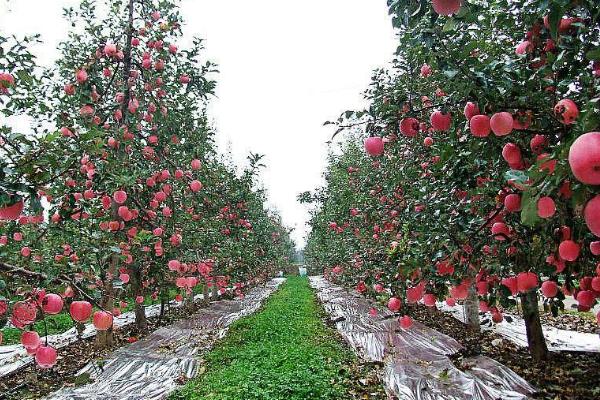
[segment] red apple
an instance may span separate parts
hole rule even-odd
[[[401,306],[402,305],[401,300],[395,297],[391,297],[389,300],[387,305],[389,310],[393,312],[396,312],[400,310]]]
[[[364,145],[366,152],[371,156],[380,156],[382,153],[383,155],[384,147],[383,141],[381,137],[370,137],[365,140]]]
[[[472,102],[467,102],[467,103],[464,108],[464,114],[466,118],[466,119],[470,121],[472,117],[473,117],[480,114],[480,110],[477,104]]]
[[[35,356],[36,362],[39,367],[43,369],[47,369],[51,368],[56,364],[57,356],[57,351],[53,347],[47,346],[40,346],[37,351]]]
[[[88,320],[92,313],[92,306],[89,302],[85,301],[75,301],[71,303],[70,310],[70,314],[72,318],[76,321],[80,322],[84,322]]]
[[[431,114],[430,118],[430,122],[432,126],[435,130],[441,131],[445,131],[449,130],[452,122],[451,115],[450,113],[444,113],[441,111],[436,111]]]
[[[554,112],[559,120],[564,124],[568,125],[573,124],[578,117],[579,113],[578,107],[572,100],[568,99],[563,99],[556,104],[554,108]]]
[[[556,206],[554,201],[551,197],[545,196],[547,197],[542,197],[538,200],[537,205],[537,213],[539,217],[544,218],[550,218],[555,214],[556,210]]]
[[[586,224],[588,228],[592,233],[598,237],[600,237],[600,195],[597,195],[589,201],[586,205],[584,211],[584,217]]]
[[[570,148],[568,158],[570,166],[574,176],[582,183],[590,185],[600,185],[600,132],[589,132],[578,137],[573,143]]]
[[[490,126],[492,130],[496,136],[504,136],[509,134],[513,131],[514,123],[513,116],[507,112],[500,112],[493,115],[490,120]]]
[[[475,137],[486,137],[491,133],[490,118],[486,115],[475,115],[470,119],[469,124],[471,132]]]
[[[113,324],[113,317],[110,313],[103,311],[98,311],[94,313],[93,320],[93,324],[97,330],[102,331],[107,330],[111,328]]]
[[[404,135],[408,137],[413,137],[417,135],[419,130],[419,121],[415,118],[405,118],[400,121],[400,132]]]
[[[462,4],[462,0],[433,0],[432,5],[434,10],[437,14],[442,15],[449,16],[457,13],[460,9]]]
[[[518,194],[513,193],[508,195],[507,195],[504,200],[504,205],[507,211],[512,212],[517,212],[521,210],[521,196]]]
[[[543,295],[548,298],[552,298],[556,296],[558,293],[559,289],[557,283],[554,281],[547,280],[549,281],[542,282],[541,289]]]

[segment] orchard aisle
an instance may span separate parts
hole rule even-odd
[[[157,330],[142,340],[119,349],[105,360],[91,362],[80,372],[80,376],[89,375],[91,383],[73,388],[65,388],[47,397],[48,400],[152,400],[165,398],[183,380],[192,378],[197,375],[201,364],[199,354],[208,350],[218,339],[223,337],[231,324],[240,318],[250,315],[260,308],[261,304],[280,286],[284,279],[275,278],[263,286],[258,286],[250,290],[243,299],[225,300],[216,301],[188,318]]]
[[[198,399],[232,400],[237,399],[251,400],[360,399],[382,399],[386,398],[377,376],[377,371],[360,363],[352,352],[344,345],[335,331],[323,323],[324,314],[306,278],[290,277],[278,292],[271,297],[260,312],[238,321],[233,325],[224,341],[216,345],[206,358],[206,373],[192,381],[171,396],[171,400]]]
[[[386,309],[379,309],[362,295],[331,283],[322,277],[311,277],[310,282],[338,330],[355,351],[368,361],[384,363],[383,377],[386,389],[392,398],[411,399],[493,400],[497,399],[510,400],[523,400],[536,391],[532,386],[512,370],[490,358],[482,355],[464,357],[459,366],[454,364],[452,356],[459,354],[463,347],[457,340],[415,321],[407,328],[402,327],[394,313]]]

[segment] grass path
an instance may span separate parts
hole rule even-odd
[[[231,327],[227,335],[206,357],[206,373],[191,381],[171,396],[171,400],[195,399],[228,400],[264,400],[347,399],[356,398],[356,357],[339,340],[334,330],[324,325],[320,318],[323,312],[305,278],[290,277],[277,292],[272,295],[260,311],[255,314],[237,321]]]

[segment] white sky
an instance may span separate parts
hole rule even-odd
[[[295,228],[293,237],[300,248],[303,244],[308,216],[306,208],[296,202],[296,194],[320,186],[327,152],[326,142],[335,128],[322,126],[323,121],[335,119],[342,111],[364,107],[361,92],[369,85],[372,69],[386,65],[392,57],[396,44],[385,0],[182,0],[182,10],[186,24],[184,28],[185,42],[195,35],[205,39],[206,57],[219,65],[217,98],[212,100],[210,115],[218,131],[217,140],[221,150],[225,151],[230,143],[235,163],[244,163],[249,152],[264,154],[267,167],[261,177],[268,191],[270,205],[280,211],[286,225]],[[34,49],[41,65],[49,65],[58,56],[56,45],[66,37],[69,27],[62,18],[62,7],[79,3],[73,0],[0,0],[0,32],[18,35],[40,33],[45,44]]]

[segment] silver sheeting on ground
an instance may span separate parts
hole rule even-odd
[[[464,370],[458,369],[448,357],[463,348],[456,340],[415,321],[409,329],[402,329],[396,317],[386,309],[378,309],[377,316],[370,316],[369,311],[373,306],[367,299],[357,293],[332,284],[322,277],[310,277],[311,286],[317,290],[317,294],[325,309],[341,334],[359,356],[368,361],[383,362],[385,366],[383,380],[387,392],[390,397],[405,400],[512,400],[525,399],[536,390],[531,385],[510,369],[494,360],[484,356],[471,357],[463,360]]]
[[[193,378],[197,373],[200,362],[199,355],[208,350],[217,339],[223,337],[231,323],[258,310],[264,300],[272,294],[285,279],[275,278],[264,286],[255,287],[249,291],[243,299],[223,300],[212,303],[187,319],[181,320],[169,326],[160,328],[142,340],[118,349],[104,361],[101,370],[97,362],[91,362],[78,373],[89,373],[93,382],[76,388],[64,388],[45,398],[49,400],[155,400],[164,398],[175,389],[179,378]]]
[[[17,370],[33,362],[33,357],[29,356],[24,347],[20,344],[0,346],[0,377],[4,376]],[[59,349],[77,341],[81,338],[85,339],[96,335],[96,330],[92,323],[87,323],[81,337],[79,337],[76,328],[72,328],[62,333],[48,336],[48,344]],[[133,310],[114,318],[114,325],[117,329],[131,324],[135,322],[135,314]],[[160,304],[150,305],[145,307],[145,313],[148,318],[154,317],[160,315]],[[169,307],[179,307],[182,303],[172,301]],[[195,301],[203,299],[203,295],[199,294],[194,297]],[[42,341],[45,341],[43,336]]]
[[[250,290],[243,299],[217,301],[186,319],[158,329],[140,341],[123,347],[117,350],[104,360],[91,362],[77,374],[89,373],[90,383],[74,388],[63,388],[46,398],[54,400],[153,400],[165,398],[176,386],[179,378],[192,378],[197,374],[200,361],[197,356],[210,348],[217,339],[223,337],[231,323],[258,310],[264,300],[274,292],[285,279],[275,278],[265,285],[256,287]],[[64,346],[70,343],[70,335],[58,342]],[[145,309],[148,315],[153,315],[155,309],[151,306]],[[87,326],[85,337],[93,335]]]
[[[600,352],[600,335],[592,333],[579,332],[555,328],[548,326],[543,326],[543,330],[549,351]],[[512,322],[503,321],[497,324],[493,324],[488,326],[482,326],[482,330],[491,330],[495,332],[521,347],[527,347],[526,327],[523,319],[517,315],[507,314],[512,318]],[[461,305],[449,306],[444,302],[438,302],[437,307],[442,311],[451,313],[455,318],[463,322],[465,321],[464,312],[464,307]],[[487,318],[491,320],[491,315]]]

